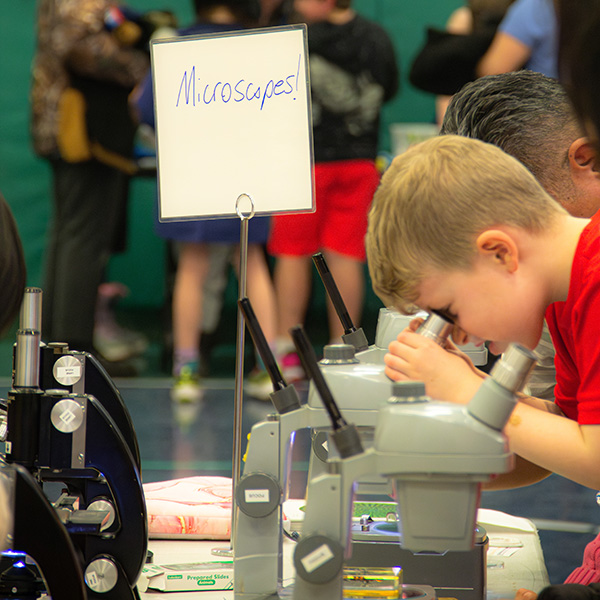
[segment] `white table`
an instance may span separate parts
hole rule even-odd
[[[526,519],[511,516],[497,511],[482,509],[479,513],[478,521],[486,530],[491,543],[488,552],[487,588],[487,600],[513,599],[516,591],[521,587],[538,591],[549,584],[548,576],[537,531],[532,522]],[[151,540],[149,546],[154,554],[154,565],[199,562],[219,560],[210,552],[214,548],[228,548],[230,542],[182,540]],[[162,596],[167,600],[233,600],[233,591],[172,592],[165,594],[157,591],[149,590],[140,594],[143,600],[156,600]],[[295,544],[286,540],[284,544],[284,581],[286,585],[293,581],[292,553]]]

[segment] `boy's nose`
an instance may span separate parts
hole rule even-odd
[[[455,344],[459,346],[464,345],[470,342],[476,346],[481,346],[486,342],[482,339],[468,334],[462,329],[458,326],[454,325],[451,336]]]

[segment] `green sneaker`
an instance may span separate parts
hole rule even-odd
[[[181,370],[179,374],[176,378],[170,394],[173,401],[183,403],[189,403],[198,402],[202,397],[202,390],[198,373],[190,367],[186,365]]]
[[[274,390],[272,382],[266,370],[255,368],[247,377],[243,387],[246,394],[259,400],[266,401],[270,401],[270,395]]]

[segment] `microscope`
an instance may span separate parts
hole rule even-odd
[[[88,394],[97,398],[112,417],[128,446],[139,470],[141,470],[141,460],[137,439],[129,413],[119,391],[106,371],[92,354],[71,349],[63,342],[40,343],[39,387],[43,390],[61,389],[76,394]],[[25,291],[19,321],[19,330],[42,331],[41,315],[43,294],[41,288],[29,287]]]
[[[62,491],[53,504],[55,514],[69,534],[83,572],[87,599],[126,600],[139,597],[135,585],[147,556],[147,516],[140,472],[139,450],[129,415],[119,394],[104,370],[92,356],[86,353],[70,351],[64,344],[42,344],[41,339],[41,290],[27,289],[14,351],[13,384],[7,400],[7,431],[5,441],[5,460],[10,465],[27,470],[44,491],[59,487]],[[45,538],[44,543],[50,547],[53,542]],[[14,550],[28,551],[15,545]]]
[[[502,431],[516,403],[516,392],[521,389],[535,363],[534,355],[521,346],[511,345],[467,406],[434,401],[427,397],[422,384],[411,382],[394,384],[393,395],[387,405],[379,410],[373,447],[364,450],[356,427],[348,425],[337,408],[315,361],[304,360],[325,404],[332,423],[332,437],[340,457],[329,460],[327,473],[309,481],[305,516],[301,538],[293,554],[296,573],[293,597],[299,599],[330,600],[343,597],[343,566],[353,550],[350,540],[352,505],[357,482],[366,475],[376,474],[391,480],[400,517],[398,530],[403,548],[416,552],[467,551],[473,547],[476,525],[476,513],[482,484],[498,474],[510,471],[515,464]],[[296,347],[304,352],[308,349],[299,332],[295,332]]]
[[[236,489],[236,525],[234,534],[235,600],[264,598],[281,588],[282,574],[281,550],[282,546],[282,502],[288,498],[289,474],[291,467],[291,451],[296,430],[307,429],[325,431],[329,424],[329,419],[323,407],[309,402],[301,404],[294,386],[286,384],[272,355],[248,299],[238,301],[247,325],[273,383],[274,391],[271,397],[277,412],[252,428],[243,475]],[[479,544],[478,548],[461,550],[461,557],[446,548],[441,558],[437,555],[421,554],[405,572],[405,579],[409,584],[429,583],[422,579],[424,573],[435,572],[440,576],[440,565],[459,561],[469,565],[464,576],[475,574],[469,581],[479,578],[479,583],[459,596],[467,600],[483,597],[481,590],[485,588],[485,545]],[[354,377],[341,398],[344,409],[360,424],[361,440],[365,438],[372,444],[374,438],[373,433],[378,421],[378,409],[387,404],[391,391],[391,382],[386,380],[387,395],[374,398],[367,383],[361,388],[362,398],[357,398],[357,386],[362,380]],[[391,492],[389,479],[374,471],[361,474],[359,487],[379,495]],[[449,330],[448,323],[434,314],[422,327],[420,332],[442,343]],[[326,380],[331,367],[325,366],[317,371]],[[365,552],[370,555],[373,536],[364,546]],[[347,367],[343,362],[334,366],[339,371]],[[319,477],[312,472],[309,481]],[[405,555],[412,557],[412,553],[406,548]],[[455,584],[466,589],[462,581]],[[314,447],[314,453],[319,452],[319,447]]]

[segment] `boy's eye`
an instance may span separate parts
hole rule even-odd
[[[458,319],[458,315],[450,311],[450,307],[444,307],[446,308],[436,309],[431,312],[434,312],[451,322],[456,324],[456,323]]]

